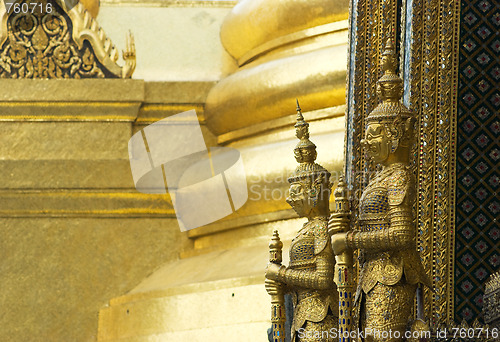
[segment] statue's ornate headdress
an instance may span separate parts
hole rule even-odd
[[[314,181],[328,182],[330,177],[330,173],[320,165],[315,162],[317,156],[316,147],[309,139],[309,124],[304,119],[297,99],[297,122],[295,125],[296,135],[299,141],[294,150],[294,156],[299,164],[292,175],[287,179],[290,183],[309,178]]]
[[[366,123],[375,122],[390,122],[399,121],[401,122],[413,117],[412,113],[405,105],[401,103],[401,98],[403,94],[403,80],[396,73],[397,60],[394,45],[391,37],[387,41],[384,52],[382,54],[381,66],[384,73],[377,83],[377,94],[382,102],[370,113],[366,119]]]

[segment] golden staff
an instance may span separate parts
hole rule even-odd
[[[271,294],[271,318],[273,334],[273,342],[285,342],[285,326],[286,318],[284,294],[282,286],[278,285],[275,293]],[[275,230],[269,246],[269,261],[274,264],[281,265],[282,259],[282,252],[283,244],[281,241],[277,230]]]
[[[353,297],[354,293],[353,268],[353,254],[352,250],[347,250],[336,256],[336,261],[334,278],[339,294],[339,327],[338,331],[339,337],[339,342],[351,342],[350,334],[352,330],[353,322],[353,306],[354,302]],[[334,192],[335,202],[335,213],[332,218],[337,222],[335,228],[329,229],[330,235],[343,232],[347,232],[350,228],[349,216],[350,210],[347,186],[344,182],[343,177],[340,177],[338,185]]]

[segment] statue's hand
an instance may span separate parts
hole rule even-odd
[[[281,289],[281,284],[273,280],[267,279],[265,281],[265,286],[266,290],[269,295],[277,295],[280,293]]]
[[[346,232],[349,228],[350,222],[349,218],[342,214],[333,213],[330,217],[328,223],[328,230],[330,235],[337,234],[335,233]]]
[[[341,254],[345,251],[347,250],[346,235],[346,233],[339,233],[335,234],[331,237],[332,247],[333,250],[335,255],[337,255]]]
[[[266,270],[266,274],[265,275],[266,279],[275,280],[275,281],[278,280],[278,274],[282,266],[272,263],[268,263]]]
[[[266,273],[266,279],[277,280],[279,280],[279,273],[281,269],[285,269],[286,267],[281,265],[275,264],[271,262],[267,264]]]
[[[136,66],[136,51],[134,37],[131,32],[127,35],[126,44],[126,50],[122,52],[123,58],[125,64],[122,69],[122,78],[130,78],[135,70]]]

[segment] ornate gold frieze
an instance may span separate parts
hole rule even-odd
[[[0,15],[1,19],[0,36],[1,51],[0,58],[0,77],[5,78],[106,78],[130,78],[135,68],[135,45],[131,33],[127,39],[127,47],[123,54],[125,64],[122,68],[117,64],[118,54],[117,50],[91,15],[80,2],[69,9],[65,1],[31,0],[23,0],[18,3],[6,5],[6,1],[0,4]]]

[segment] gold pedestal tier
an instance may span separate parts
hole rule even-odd
[[[218,135],[224,134],[273,119],[281,118],[290,114],[296,98],[299,98],[302,108],[309,111],[345,104],[345,81],[347,58],[347,23],[348,1],[304,0],[297,1],[281,0],[272,3],[262,0],[240,1],[222,23],[221,36],[222,44],[235,61],[232,71],[214,87],[207,98],[206,109],[207,126]]]

